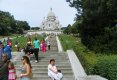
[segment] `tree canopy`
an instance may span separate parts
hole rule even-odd
[[[7,35],[13,33],[21,33],[19,34],[23,33],[23,30],[27,30],[31,28],[30,27],[29,24],[25,21],[23,21],[15,20],[13,15],[12,15],[8,12],[6,12],[0,11],[0,35]]]
[[[116,54],[117,50],[117,45],[115,46],[114,46],[110,43],[115,43],[116,45],[117,41],[117,38],[113,35],[117,35],[116,33],[113,33],[116,32],[117,31],[115,26],[117,23],[117,0],[65,0],[71,4],[68,4],[72,7],[76,8],[78,13],[76,14],[77,16],[77,20],[80,20],[81,22],[80,27],[79,25],[79,30],[82,41],[85,45],[91,49],[95,50],[100,49],[97,51],[102,52],[108,51],[111,52],[115,52]],[[112,31],[112,32],[108,33],[106,32],[108,31]],[[109,39],[109,37],[115,38],[113,39]],[[115,31],[113,32],[113,31],[113,27]],[[109,36],[107,38],[107,35],[111,35]],[[104,40],[104,44],[103,42]],[[107,30],[108,29],[110,30]]]

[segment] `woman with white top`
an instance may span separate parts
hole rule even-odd
[[[61,70],[58,70],[55,64],[55,60],[53,58],[52,60],[51,58],[50,63],[48,66],[48,76],[53,80],[61,80],[63,76],[61,72],[58,72]]]

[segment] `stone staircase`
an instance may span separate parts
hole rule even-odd
[[[47,69],[49,62],[50,59],[55,59],[55,62],[57,66],[57,68],[61,70],[63,74],[63,79],[61,80],[75,80],[73,72],[71,66],[68,56],[66,53],[67,52],[62,52],[60,53],[58,52],[56,39],[55,37],[50,37],[52,38],[49,38],[50,43],[51,41],[51,50],[46,52],[46,53],[39,52],[39,62],[37,63],[34,62],[35,58],[34,59],[34,55],[31,55],[31,61],[30,61],[32,66],[33,78],[32,80],[52,80],[48,77],[47,72],[48,72]],[[21,54],[23,53],[19,54],[19,56],[15,61],[16,71],[18,72],[20,71],[18,71],[21,65],[21,59],[23,54]]]
[[[58,51],[57,43],[56,38],[55,36],[50,36],[48,39],[49,42],[50,40],[51,51]]]

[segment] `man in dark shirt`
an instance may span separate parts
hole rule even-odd
[[[8,80],[8,65],[10,61],[7,59],[7,54],[3,53],[2,56],[2,61],[0,63],[0,80]]]

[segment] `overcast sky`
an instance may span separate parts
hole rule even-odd
[[[65,27],[69,24],[73,24],[74,22],[75,15],[77,12],[75,8],[73,8],[69,7],[69,3],[66,2],[66,0],[0,0],[0,10],[4,11],[8,11],[9,12],[13,15],[14,15],[15,19],[20,20],[24,20],[28,22],[30,26],[40,26],[41,23],[44,17],[47,17],[47,15],[50,10],[50,8],[52,8],[54,13],[55,13],[56,16],[58,16],[58,18],[63,27]]]

